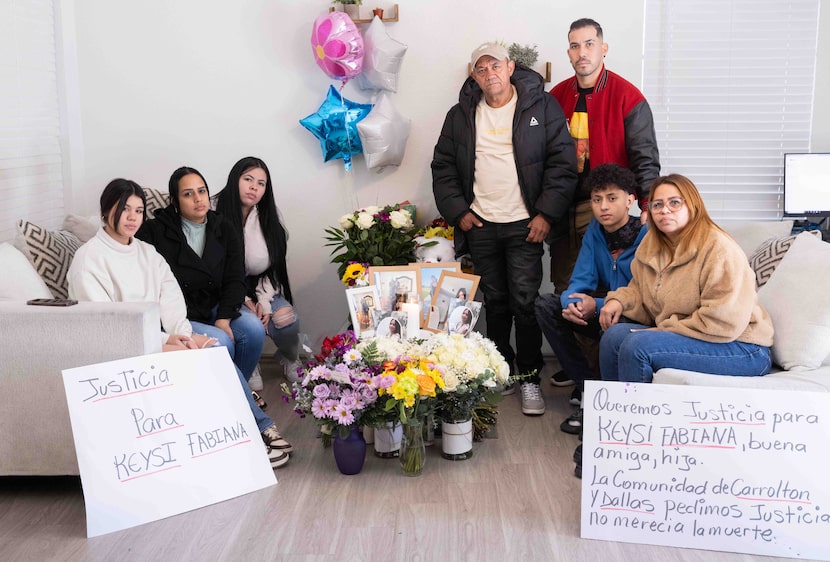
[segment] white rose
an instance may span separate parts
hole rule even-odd
[[[411,222],[409,218],[408,214],[400,211],[391,211],[389,217],[390,215],[390,222],[392,227],[398,229],[408,227]]]
[[[347,230],[353,227],[354,223],[352,222],[353,214],[349,213],[340,217],[339,222],[342,230]]]
[[[366,230],[372,227],[375,223],[373,215],[366,212],[362,212],[358,214],[356,222],[357,226],[362,230]]]
[[[370,206],[363,209],[363,212],[373,215],[378,214],[381,210],[381,208],[377,206]]]

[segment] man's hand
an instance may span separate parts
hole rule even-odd
[[[462,231],[466,232],[472,229],[473,226],[478,227],[482,227],[483,223],[476,217],[474,213],[468,212],[458,221],[458,226]]]
[[[550,224],[546,218],[540,214],[537,214],[528,224],[529,233],[526,239],[527,242],[536,243],[540,243],[544,241],[550,230]]]
[[[596,315],[596,302],[594,298],[589,295],[581,293],[571,293],[567,298],[581,299],[581,302],[573,303],[569,304],[567,308],[563,309],[563,318],[578,325],[587,325],[589,320]]]

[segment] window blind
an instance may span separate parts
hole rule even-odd
[[[0,0],[0,125],[0,241],[14,239],[17,219],[25,218],[42,226],[52,228],[60,226],[64,213],[64,192],[60,136],[61,132],[56,63],[56,45],[54,8],[52,0]]]
[[[662,0],[645,0],[643,90],[654,112],[662,173],[680,173],[692,179],[701,191],[711,216],[723,219],[780,220],[783,209],[783,155],[788,152],[809,152],[817,55],[819,0],[697,0],[693,2]]]

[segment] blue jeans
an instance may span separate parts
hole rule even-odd
[[[601,333],[601,328],[597,317],[591,318],[585,326],[573,323],[563,317],[560,296],[556,294],[545,294],[538,297],[535,304],[535,311],[537,320],[545,337],[549,343],[564,371],[574,382],[581,391],[584,387],[584,380],[596,378],[588,363],[583,351],[575,337],[577,333],[583,336],[599,341]]]
[[[254,313],[249,310],[245,305],[240,308],[241,315],[230,322],[230,327],[234,336],[233,340],[222,330],[214,326],[216,312],[216,308],[213,309],[210,324],[191,321],[194,332],[204,334],[217,339],[221,345],[225,346],[234,362],[241,371],[245,379],[249,380],[261,357],[266,334],[263,325]]]
[[[718,375],[759,376],[767,374],[772,366],[769,347],[735,341],[727,343],[712,343],[661,330],[644,331],[648,326],[631,323],[618,323],[608,329],[602,337],[600,343],[600,367],[603,380],[613,380],[650,383],[654,372],[662,368],[673,368]]]
[[[299,347],[299,331],[300,327],[298,318],[295,311],[295,319],[292,323],[282,327],[277,327],[273,321],[273,313],[268,322],[268,334],[278,348],[279,354],[283,357],[291,361],[295,361],[298,357]],[[271,307],[272,313],[284,307],[294,307],[280,294],[274,296],[271,302]]]
[[[484,227],[475,227],[464,233],[475,268],[475,273],[481,277],[479,286],[483,292],[488,336],[511,367],[512,374],[514,358],[519,374],[535,373],[524,381],[539,383],[538,372],[544,365],[541,349],[542,333],[535,316],[534,305],[542,279],[542,269],[543,243],[527,243],[529,219],[509,223],[494,223],[482,220]],[[511,331],[515,322],[516,353],[510,344]]]

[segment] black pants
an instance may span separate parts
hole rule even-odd
[[[513,370],[514,359],[519,374],[536,373],[526,381],[539,383],[538,373],[544,363],[541,351],[542,335],[534,313],[534,305],[542,279],[542,258],[544,251],[542,243],[530,243],[526,241],[529,219],[510,223],[492,223],[482,220],[484,227],[474,227],[465,233],[476,274],[481,277],[480,288],[484,294],[484,299],[487,327],[487,335],[495,344]],[[511,331],[515,321],[516,353],[510,342]]]

